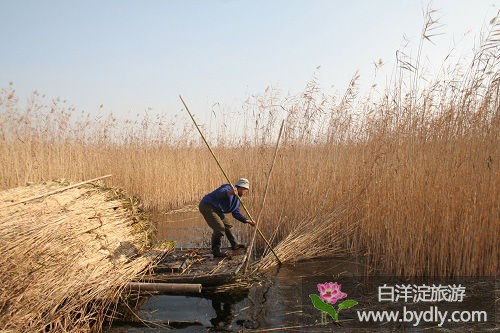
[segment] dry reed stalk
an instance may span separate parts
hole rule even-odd
[[[243,273],[246,273],[248,266],[250,262],[256,237],[257,229],[261,220],[262,215],[264,208],[272,173],[276,160],[278,150],[285,121],[284,118],[279,129],[278,137],[274,151],[273,158],[270,167],[265,186],[264,191],[260,205],[260,209],[258,214],[255,227],[256,227],[254,231],[248,247],[245,260],[243,269]],[[270,250],[271,248],[269,247],[265,250]]]
[[[152,252],[141,254],[147,245],[139,228],[140,222],[129,207],[130,203],[114,190],[88,184],[63,191],[39,200],[0,209],[0,279],[2,286],[0,297],[0,329],[19,331],[99,331],[104,321],[113,318],[116,306],[129,282],[140,277],[145,270],[154,265],[158,255]],[[0,192],[0,202],[20,201],[30,197],[64,188],[64,184],[56,182],[47,183],[15,188]]]
[[[104,176],[98,177],[75,184],[64,187],[47,193],[43,193],[38,195],[15,202],[8,204],[5,206],[0,206],[0,210],[1,209],[5,207],[10,207],[16,205],[22,204],[31,201],[36,200],[55,194],[65,191],[69,189],[77,187],[99,180],[113,176],[111,175],[106,175]]]

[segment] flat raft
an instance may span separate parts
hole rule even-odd
[[[175,283],[184,284],[201,284],[202,287],[210,287],[217,286],[229,283],[235,280],[240,272],[245,261],[246,250],[242,249],[233,251],[229,248],[222,249],[230,256],[225,258],[213,258],[210,248],[188,248],[186,249],[176,249],[165,254],[160,263],[141,279],[141,282],[152,283],[167,283],[171,284]]]

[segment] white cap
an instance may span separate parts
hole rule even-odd
[[[250,185],[248,179],[244,178],[240,178],[240,180],[239,178],[235,185],[239,187],[245,188],[248,189],[250,188]]]

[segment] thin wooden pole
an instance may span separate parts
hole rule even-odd
[[[188,108],[186,104],[181,95],[179,96],[185,108],[192,120],[194,124],[208,148],[227,181],[233,188],[231,181],[209,144]],[[258,231],[260,235],[276,258],[280,266],[282,263],[281,261],[266,238],[257,226],[255,226],[256,230]],[[236,193],[236,197],[240,200],[241,205],[251,221],[255,223],[253,218],[242,200],[240,196]]]
[[[271,177],[272,172],[274,167],[277,155],[279,145],[284,125],[285,120],[283,118],[280,128],[275,148],[274,153],[266,183],[264,192],[262,200],[256,222],[256,227],[258,227],[258,224],[261,220],[262,213],[264,208]],[[256,236],[256,230],[254,230],[252,238],[248,248],[243,273],[246,273],[251,257],[251,255]]]
[[[0,207],[0,209],[14,206],[20,204],[39,199],[48,196],[62,192],[91,182],[110,177],[112,176],[112,174],[108,174],[110,175],[107,175],[88,180],[68,186],[43,194],[35,196],[16,202],[10,204],[2,207]]]
[[[157,283],[135,282],[130,282],[127,286],[130,290],[139,291],[156,291],[160,292],[164,294],[180,294],[193,293],[197,294],[201,293],[202,289],[202,284],[172,283]]]

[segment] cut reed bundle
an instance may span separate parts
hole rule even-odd
[[[41,331],[78,331],[99,330],[105,320],[113,318],[115,308],[127,283],[140,277],[143,271],[155,264],[156,254],[148,252],[142,253],[148,245],[147,223],[139,217],[130,200],[125,199],[119,191],[88,184],[12,207],[10,203],[63,188],[66,184],[59,182],[48,182],[9,189],[0,193],[0,279],[1,283],[0,302],[0,329],[26,332]]]
[[[305,219],[291,229],[287,235],[277,245],[274,250],[283,262],[293,262],[326,256],[345,254],[347,250],[356,228],[362,218],[360,211],[362,202],[359,195],[355,198],[341,203],[338,203],[334,210],[328,214],[311,217]],[[268,253],[264,257],[253,266],[253,270],[264,270],[274,266],[278,263]]]

